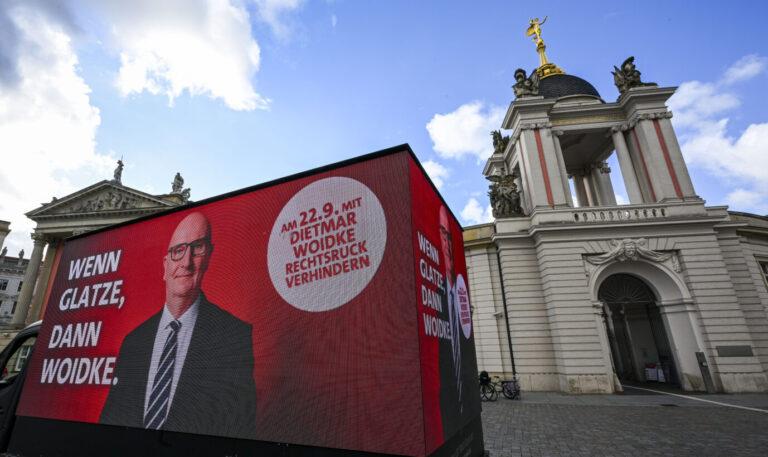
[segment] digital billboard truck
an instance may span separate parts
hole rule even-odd
[[[9,453],[22,456],[251,455],[325,455],[480,456],[484,453],[469,294],[461,228],[407,145],[397,147],[217,197],[66,240],[56,257],[42,324],[25,331],[3,354],[4,372],[0,387],[3,442]]]

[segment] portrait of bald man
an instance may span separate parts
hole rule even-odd
[[[162,261],[164,269],[165,301],[141,306],[157,306],[159,311],[128,334],[123,340],[115,367],[113,382],[99,419],[100,423],[125,426],[234,437],[252,437],[255,432],[256,392],[253,374],[254,364],[252,338],[252,327],[209,301],[200,287],[214,249],[210,222],[202,213],[192,213],[185,217],[175,228]]]
[[[441,262],[445,269],[444,281],[439,291],[442,301],[442,308],[437,317],[448,323],[450,328],[450,339],[439,339],[440,406],[444,437],[447,440],[470,420],[480,414],[480,399],[477,389],[477,365],[473,341],[461,330],[460,313],[456,285],[457,276],[454,249],[454,236],[462,236],[460,232],[454,235],[451,225],[451,218],[445,206],[440,207],[439,218]]]

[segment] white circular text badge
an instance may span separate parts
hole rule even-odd
[[[344,177],[332,177],[319,180],[306,186],[294,195],[283,208],[273,225],[268,246],[268,268],[273,285],[284,300],[298,309],[313,312],[327,311],[340,307],[354,298],[367,286],[379,267],[386,245],[387,234],[385,213],[377,197],[368,187],[356,180]]]
[[[465,281],[462,275],[459,274],[456,281],[456,293],[457,297],[461,328],[465,338],[470,338],[472,325],[469,295]]]

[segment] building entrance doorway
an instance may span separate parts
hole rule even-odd
[[[603,304],[605,320],[614,368],[621,382],[652,382],[679,386],[679,380],[666,329],[657,304],[657,298],[649,287],[643,280],[628,274],[614,274],[605,279],[599,288],[598,297]]]

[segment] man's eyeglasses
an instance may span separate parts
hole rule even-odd
[[[169,248],[168,252],[170,255],[172,261],[180,261],[185,255],[188,247],[190,247],[190,253],[191,257],[202,256],[206,254],[210,251],[211,246],[209,237],[198,239],[188,243],[180,243]]]
[[[444,226],[440,225],[440,229],[441,237],[447,240],[452,240],[452,236],[450,230],[447,230]]]

